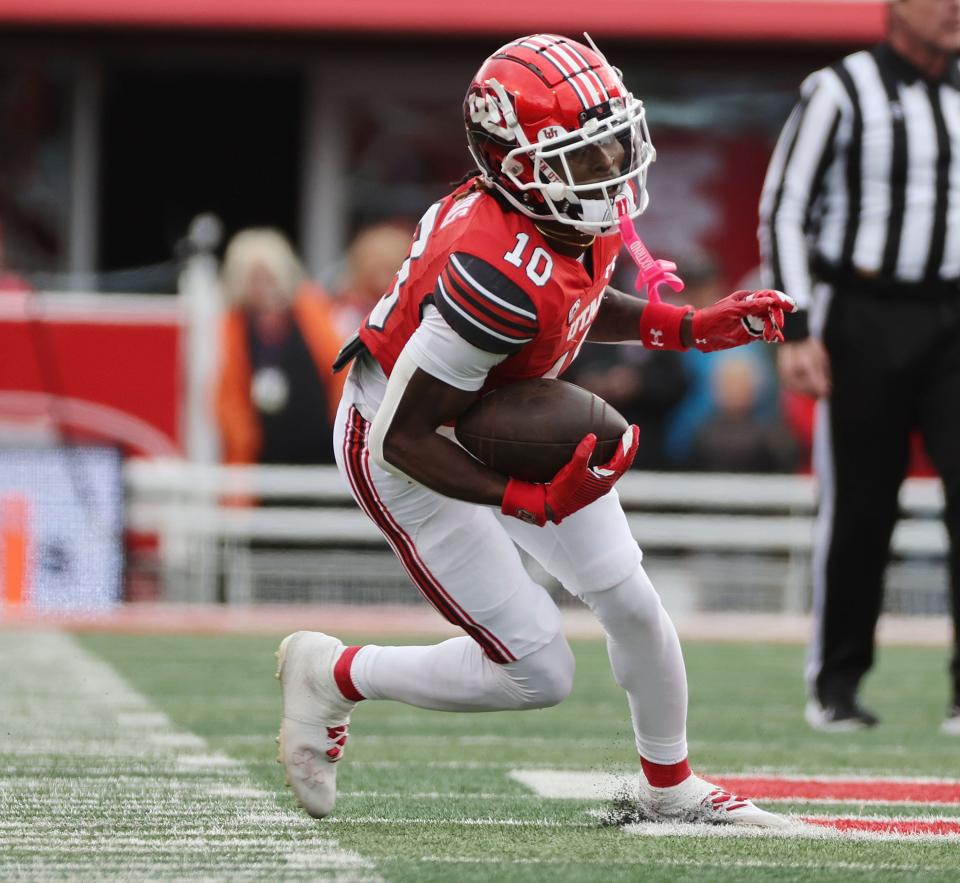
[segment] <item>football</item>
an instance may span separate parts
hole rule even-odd
[[[764,321],[762,317],[744,316],[741,321],[745,329],[751,336],[759,338],[763,336],[764,330]],[[753,300],[755,295],[751,294],[744,300],[748,301]]]
[[[591,465],[602,465],[612,457],[628,424],[615,409],[593,393],[565,381],[538,378],[518,382],[492,391],[478,400],[456,421],[455,434],[460,444],[476,458],[501,474],[527,481],[548,482],[570,460],[579,442],[592,431],[598,439]]]

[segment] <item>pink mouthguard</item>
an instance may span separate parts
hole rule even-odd
[[[627,200],[621,200],[616,204],[619,216],[618,224],[622,239],[639,270],[634,286],[639,290],[646,285],[648,301],[652,303],[660,302],[658,287],[663,284],[668,285],[673,291],[678,292],[684,290],[684,282],[673,272],[678,268],[673,261],[654,259],[637,234],[629,215]]]

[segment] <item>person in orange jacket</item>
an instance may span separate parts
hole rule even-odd
[[[254,463],[312,464],[333,462],[332,429],[344,377],[333,374],[331,367],[340,344],[326,296],[319,287],[305,280],[303,269],[285,236],[273,229],[247,229],[236,234],[227,247],[221,274],[223,291],[229,305],[221,326],[221,354],[215,394],[216,416],[222,439],[223,461],[231,464]]]
[[[341,337],[344,341],[352,335],[381,297],[393,287],[395,275],[409,252],[414,226],[398,219],[379,222],[360,230],[351,242],[347,250],[343,275],[331,299],[334,321]]]

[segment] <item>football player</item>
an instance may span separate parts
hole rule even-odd
[[[383,533],[416,586],[440,614],[467,634],[430,646],[344,646],[336,637],[300,631],[283,640],[277,655],[284,702],[279,754],[296,797],[312,817],[325,817],[334,808],[337,764],[343,757],[351,713],[358,702],[390,698],[422,708],[466,712],[548,707],[565,699],[571,688],[575,664],[554,601],[525,571],[517,547],[523,548],[594,612],[606,631],[613,676],[626,692],[641,766],[641,801],[650,818],[776,826],[784,820],[692,774],[688,765],[686,735],[687,685],[679,639],[645,570],[613,485],[632,462],[637,446],[637,427],[629,427],[616,454],[602,469],[587,466],[596,438],[586,437],[569,464],[548,484],[529,483],[498,474],[460,448],[446,428],[485,391],[527,378],[559,376],[586,341],[635,341],[657,349],[722,349],[763,337],[776,340],[790,299],[775,292],[738,292],[699,311],[615,291],[608,284],[621,243],[617,219],[637,217],[647,205],[646,174],[655,156],[641,102],[627,91],[620,75],[594,47],[553,35],[533,35],[508,43],[484,62],[468,90],[463,107],[468,144],[478,170],[424,213],[394,283],[341,353],[338,368],[352,360],[334,433],[339,467],[358,503]]]

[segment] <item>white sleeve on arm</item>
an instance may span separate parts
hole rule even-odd
[[[372,422],[368,444],[372,458],[379,467],[396,475],[404,475],[384,458],[384,441],[406,387],[417,368],[450,385],[466,391],[476,391],[482,387],[490,369],[505,359],[508,355],[490,353],[467,342],[454,331],[433,306],[427,306],[420,325],[404,346],[390,376],[383,399]]]
[[[490,370],[508,356],[504,353],[492,353],[475,346],[464,339],[452,328],[434,306],[428,305],[418,328],[406,343],[405,350],[417,366],[430,375],[454,387],[467,391],[476,391],[482,387]]]
[[[830,160],[844,108],[843,88],[834,72],[827,69],[813,75],[804,83],[802,99],[790,116],[781,132],[767,172],[760,204],[760,222],[759,235],[765,284],[790,294],[802,309],[809,309],[811,294],[810,258],[805,229],[811,204],[818,198],[825,170]]]

